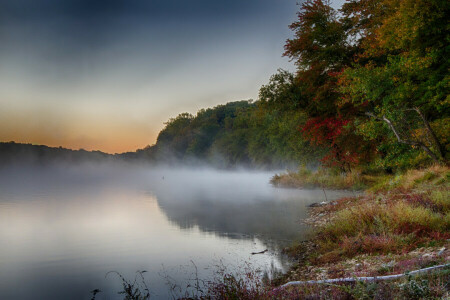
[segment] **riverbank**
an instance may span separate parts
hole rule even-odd
[[[274,175],[270,181],[273,186],[284,188],[318,188],[342,190],[364,190],[381,182],[388,180],[389,176],[363,174],[357,171],[348,172],[344,174],[338,172],[334,172],[328,169],[320,169],[313,171],[303,167],[295,172],[293,171],[288,171],[284,173]]]
[[[284,249],[286,253],[297,259],[297,264],[284,276],[273,282],[277,285],[290,281],[318,280],[349,277],[379,276],[404,273],[431,266],[450,263],[450,171],[448,167],[434,166],[423,170],[412,170],[401,175],[393,176],[388,180],[383,178],[369,188],[365,194],[358,197],[346,198],[310,208],[310,217],[303,222],[315,227],[315,232],[310,241]],[[327,285],[319,287],[290,287],[305,296],[340,298],[352,297],[357,299],[366,297],[387,299],[396,297],[401,299],[422,298],[440,298],[449,296],[450,267],[418,278],[406,278],[395,281],[340,285]]]
[[[228,280],[213,284],[214,295],[220,295],[219,299],[448,299],[450,295],[450,219],[450,168],[443,166],[434,166],[421,170],[411,170],[399,175],[385,176],[375,179],[364,195],[340,199],[310,207],[309,217],[302,221],[316,229],[309,240],[284,249],[284,253],[292,257],[296,262],[288,272],[266,284],[262,284],[254,277],[250,285],[238,280]],[[325,280],[347,278],[355,282],[340,282],[299,285],[297,281]],[[395,279],[379,280],[381,276],[398,275]],[[356,277],[375,277],[368,281],[357,281]],[[282,288],[279,287],[289,282],[297,282],[297,284]],[[411,272],[423,269],[428,271],[407,275]]]
[[[413,170],[378,181],[361,195],[318,204],[310,207],[308,218],[302,221],[315,229],[308,241],[286,248],[283,252],[294,259],[295,263],[288,272],[273,279],[251,266],[239,274],[218,270],[212,279],[205,281],[196,280],[196,285],[194,291],[190,284],[184,289],[182,299],[444,299],[449,297],[450,269],[450,172],[448,167],[435,166],[420,170]],[[294,281],[328,280],[346,278],[356,282],[332,282],[296,285],[280,288],[284,284]],[[388,280],[378,280],[381,276],[399,275],[400,277]],[[354,280],[358,277],[377,277],[365,282]],[[409,275],[404,275],[411,272],[424,269],[428,271]]]

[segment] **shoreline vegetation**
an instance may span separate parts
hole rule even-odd
[[[283,253],[293,258],[295,262],[288,272],[266,281],[252,276],[250,284],[245,279],[228,274],[227,280],[220,280],[211,284],[206,295],[197,299],[449,299],[450,292],[450,167],[440,165],[434,165],[427,168],[407,171],[401,174],[386,176],[374,177],[364,183],[366,187],[364,194],[311,206],[308,218],[302,222],[313,227],[314,231],[308,240],[284,249]],[[336,182],[336,173],[327,179],[325,173],[306,172],[302,169],[300,175],[295,177],[291,174],[277,175],[275,185],[286,187],[307,187],[336,188],[354,187],[354,182],[345,177]],[[317,283],[294,285],[295,281],[320,281]],[[357,280],[356,277],[374,277],[369,281]],[[289,184],[279,185],[287,175]],[[395,277],[388,280],[379,280],[378,277]],[[336,280],[343,278],[351,279],[346,282]],[[416,272],[424,268],[430,272]]]
[[[366,190],[365,194],[356,197],[344,198],[316,206],[310,208],[310,216],[303,222],[315,228],[314,233],[308,241],[286,248],[284,252],[297,260],[297,264],[286,274],[275,280],[272,284],[280,285],[290,281],[307,280],[319,280],[350,277],[382,276],[409,272],[428,267],[450,263],[450,169],[446,166],[436,165],[424,169],[408,171],[402,174],[380,179]],[[448,266],[434,273],[385,282],[362,282],[334,285],[322,285],[322,287],[291,287],[305,297],[316,297],[322,299],[442,299],[450,296],[450,268]]]
[[[354,180],[356,174],[344,175],[328,173],[321,170],[314,172],[307,171],[303,168],[296,174],[290,173],[274,176],[272,182],[275,186],[295,188],[316,187],[325,188],[354,188],[364,182],[365,191],[362,195],[344,198],[316,205],[310,207],[309,217],[302,222],[313,227],[314,231],[308,240],[284,249],[283,253],[293,258],[295,262],[288,272],[273,279],[263,282],[253,276],[251,284],[244,285],[245,280],[233,277],[233,280],[215,282],[211,287],[214,293],[208,292],[202,299],[449,299],[450,292],[450,167],[441,165],[434,165],[426,168],[411,170],[393,175],[372,176],[358,181]],[[297,285],[288,283],[299,281],[326,281],[350,277],[349,282],[324,282]],[[376,277],[370,281],[356,280],[357,277]],[[389,280],[378,280],[377,277],[396,277]],[[427,268],[427,273],[416,271]]]
[[[376,181],[381,179],[375,176],[364,175],[359,172],[352,172],[342,173],[327,169],[322,168],[315,171],[311,171],[302,165],[297,172],[289,171],[280,174],[276,174],[271,178],[270,183],[276,187],[285,188],[317,188],[343,190],[363,190]]]

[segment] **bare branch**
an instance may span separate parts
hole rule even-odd
[[[432,152],[430,148],[421,142],[419,141],[411,140],[407,139],[403,139],[400,135],[397,129],[394,125],[391,120],[389,120],[384,114],[381,118],[370,112],[366,112],[366,116],[367,115],[381,121],[384,121],[390,128],[396,137],[398,142],[400,143],[422,148],[434,161],[438,163],[440,162],[437,156]]]
[[[366,115],[373,118],[378,120],[383,121],[383,119],[377,116],[371,112],[365,112]]]

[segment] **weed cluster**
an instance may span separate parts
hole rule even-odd
[[[325,253],[328,259],[336,259],[340,256],[348,257],[363,253],[386,253],[412,250],[422,244],[433,241],[444,241],[450,237],[450,216],[447,204],[443,205],[435,203],[432,198],[422,194],[409,194],[399,200],[394,197],[377,202],[363,197],[355,206],[338,211],[331,222],[320,228],[315,239],[320,246],[320,252]]]
[[[172,299],[213,300],[266,300],[283,299],[287,300],[296,299],[406,299],[441,299],[449,295],[448,285],[450,277],[450,269],[448,268],[437,272],[419,276],[411,276],[398,280],[386,282],[361,282],[334,284],[312,285],[307,285],[299,287],[292,287],[284,289],[276,289],[269,284],[263,284],[259,277],[255,277],[256,274],[252,271],[248,273],[237,276],[229,273],[222,274],[220,280],[212,281],[208,283],[206,292],[199,293],[184,297],[174,298]],[[141,300],[150,299],[150,295],[146,294],[147,290],[142,290],[128,289],[128,281],[122,278],[125,283],[121,292],[126,300]]]

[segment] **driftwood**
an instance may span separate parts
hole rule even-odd
[[[307,206],[309,207],[321,207],[326,205],[330,203],[328,202],[326,202],[324,201],[319,203],[315,202],[317,203],[313,203],[309,205]]]
[[[426,268],[413,271],[407,273],[391,275],[384,276],[366,277],[353,277],[341,278],[322,280],[298,281],[292,281],[282,285],[276,289],[281,289],[290,286],[300,285],[313,284],[320,284],[345,282],[368,281],[388,280],[397,279],[406,276],[426,272],[437,269],[448,267],[450,266],[450,262],[449,264],[439,265]]]
[[[269,250],[267,249],[264,250],[259,252],[252,252],[251,255],[262,254],[263,254]]]

